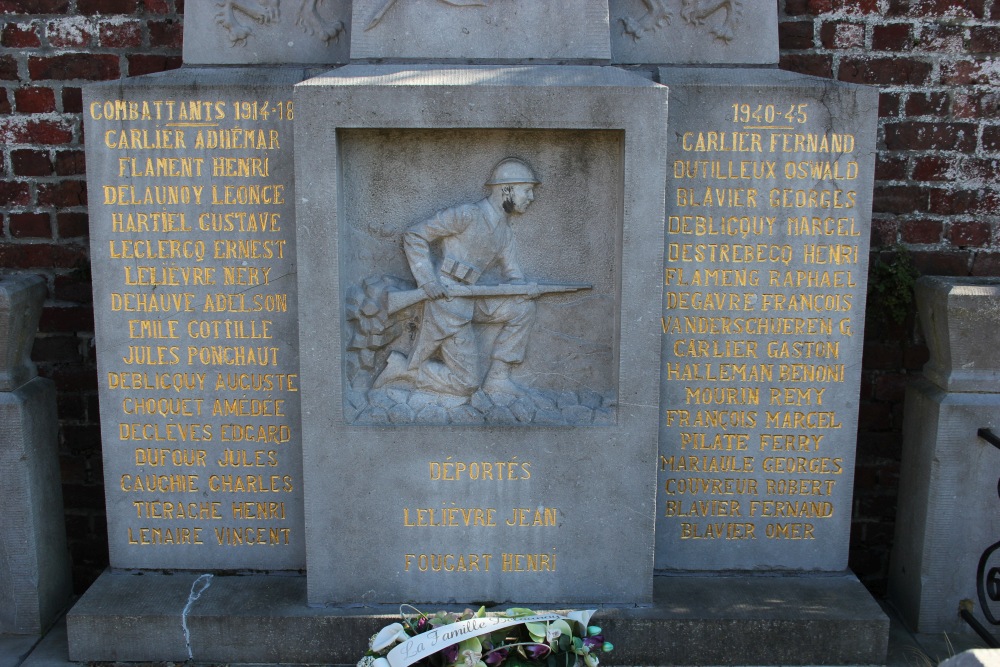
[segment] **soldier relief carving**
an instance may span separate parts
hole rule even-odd
[[[495,166],[485,184],[486,196],[479,201],[454,205],[404,229],[400,245],[413,281],[390,276],[374,276],[349,289],[345,299],[348,338],[346,354],[347,387],[345,406],[349,421],[368,423],[492,423],[570,425],[613,423],[614,391],[599,392],[591,388],[542,389],[530,386],[531,368],[524,368],[536,321],[537,301],[563,294],[591,291],[592,286],[584,283],[536,281],[525,276],[519,261],[515,228],[524,221],[540,182],[527,162],[509,157]]]
[[[281,5],[282,0],[225,0],[216,3],[219,8],[215,21],[227,32],[232,45],[245,45],[248,39],[254,33],[253,24],[262,26],[278,24],[282,20]],[[324,4],[324,0],[284,0],[294,4],[294,22],[308,35],[328,44],[332,41],[337,41],[346,29],[344,23],[339,20],[329,20],[321,14],[320,7]]]
[[[683,20],[691,26],[704,29],[721,41],[728,43],[734,38],[741,16],[744,0],[681,0],[680,14]],[[669,25],[673,19],[673,14],[666,4],[667,0],[640,0],[646,12],[636,18],[625,16],[620,19],[624,32],[635,40],[639,40]]]

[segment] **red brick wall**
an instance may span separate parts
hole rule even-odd
[[[873,261],[890,259],[897,243],[907,247],[919,272],[931,275],[1000,275],[1000,39],[1000,0],[786,0],[779,2],[781,67],[844,81],[876,85],[882,88],[872,237]],[[892,538],[901,445],[900,438],[905,383],[926,361],[927,351],[912,313],[901,325],[878,317],[879,301],[871,297],[865,341],[851,557],[851,566],[874,592],[883,593]]]
[[[4,21],[0,35],[0,134],[3,144],[0,166],[0,271],[27,271],[46,275],[51,292],[33,354],[43,374],[58,383],[64,493],[77,588],[84,589],[107,561],[88,264],[80,87],[84,83],[169,69],[180,65],[182,0],[0,0]],[[882,90],[872,259],[889,258],[897,243],[907,247],[921,273],[953,275],[1000,275],[1000,0],[778,0],[782,68],[847,81],[879,85]],[[866,334],[851,565],[876,594],[883,592],[892,534],[899,463],[902,392],[907,376],[919,372],[927,353],[912,315],[900,325],[870,315]]]
[[[89,82],[148,73],[180,66],[182,0],[0,0],[3,21],[0,30],[0,213],[3,225],[0,240],[0,270],[40,273],[48,279],[49,293],[33,352],[41,374],[56,381],[61,428],[60,449],[68,535],[73,556],[75,587],[82,592],[107,564],[107,554],[92,313],[88,257],[88,229],[80,87]]]

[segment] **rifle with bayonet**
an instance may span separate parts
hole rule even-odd
[[[593,289],[592,284],[580,283],[548,284],[526,283],[528,284],[472,285],[450,285],[446,287],[447,294],[445,298],[481,298],[523,296],[535,298],[543,294],[556,293],[565,293]],[[388,314],[391,315],[405,308],[418,304],[430,298],[423,288],[418,288],[413,290],[396,291],[388,293]]]

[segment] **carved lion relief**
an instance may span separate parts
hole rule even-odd
[[[253,33],[253,23],[261,26],[275,24],[281,21],[280,0],[224,0],[216,4],[220,9],[216,16],[216,22],[228,32],[229,38],[233,45],[245,45],[248,39]],[[287,0],[298,4],[295,9],[295,22],[305,33],[326,43],[338,40],[345,30],[345,24],[341,20],[329,21],[320,14],[319,8],[325,0]]]

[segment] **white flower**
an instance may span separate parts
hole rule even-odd
[[[555,641],[560,637],[562,633],[560,629],[550,624],[546,628],[546,642],[550,644]]]
[[[372,667],[374,660],[374,656],[365,656],[357,663],[357,667]]]
[[[585,629],[589,624],[590,619],[595,612],[595,610],[583,610],[579,611],[571,611],[566,614],[567,618],[578,623]]]
[[[408,636],[400,623],[396,622],[385,627],[374,636],[371,641],[371,650],[378,653],[381,653],[395,644],[408,638]],[[378,667],[378,665],[373,666]]]

